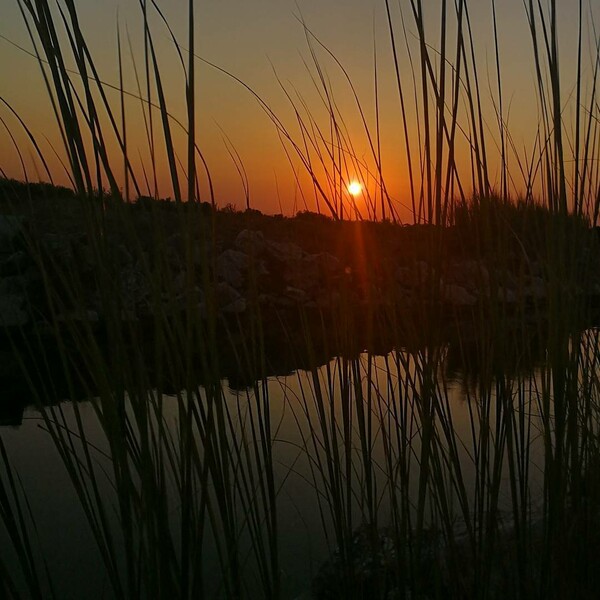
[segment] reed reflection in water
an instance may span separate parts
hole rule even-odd
[[[578,397],[567,413],[575,440],[556,432],[558,410],[553,396],[557,375],[547,363],[531,371],[486,377],[456,371],[450,347],[427,349],[414,353],[394,351],[382,357],[364,353],[353,359],[337,357],[324,366],[264,380],[245,390],[232,390],[225,381],[216,389],[199,388],[191,394],[127,396],[123,415],[131,473],[126,477],[140,500],[151,493],[159,494],[169,521],[163,533],[174,549],[173,564],[182,563],[180,551],[186,516],[182,492],[191,493],[202,528],[198,564],[206,593],[230,596],[231,561],[237,559],[238,578],[245,594],[262,594],[275,553],[282,597],[295,597],[306,591],[328,557],[335,553],[340,569],[350,568],[357,530],[386,531],[397,549],[390,573],[413,560],[409,553],[424,551],[420,540],[435,531],[440,557],[455,549],[468,566],[460,568],[473,581],[492,576],[499,567],[481,559],[485,554],[503,548],[499,561],[505,563],[522,553],[541,570],[540,539],[553,509],[548,472],[556,466],[560,443],[571,453],[563,472],[568,481],[569,502],[584,502],[594,494],[585,485],[593,465],[585,461],[597,438],[598,332],[590,329],[581,335],[574,370],[568,372]],[[2,436],[13,470],[19,474],[39,531],[39,557],[46,560],[58,591],[90,597],[110,587],[100,568],[101,558],[50,432],[68,434],[76,463],[85,466],[88,452],[96,474],[82,470],[81,481],[96,488],[107,518],[102,526],[114,533],[119,575],[126,577],[127,543],[119,507],[124,482],[114,474],[115,441],[106,438],[107,399],[98,398],[85,403],[65,403],[47,408],[45,418],[29,409],[21,427],[4,429]],[[195,454],[185,489],[178,467],[190,450]],[[131,534],[147,540],[145,516],[140,510]],[[213,433],[208,428],[217,404],[224,417]],[[153,486],[142,480],[150,467],[155,469]],[[210,464],[218,453],[220,475]],[[419,573],[404,576],[418,581]]]

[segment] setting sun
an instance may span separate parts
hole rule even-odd
[[[347,189],[350,195],[355,196],[357,196],[361,194],[363,188],[361,184],[357,181],[352,181],[348,184]]]

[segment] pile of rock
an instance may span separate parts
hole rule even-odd
[[[243,229],[226,248],[220,243],[211,244],[197,239],[189,240],[180,233],[173,233],[162,242],[153,244],[151,239],[127,241],[108,235],[100,240],[83,233],[44,233],[32,239],[23,216],[0,215],[0,327],[19,327],[53,318],[94,322],[103,320],[109,304],[116,305],[123,320],[177,312],[192,305],[204,316],[211,305],[222,315],[243,314],[254,304],[266,310],[303,308],[310,310],[334,308],[344,299],[357,305],[395,303],[411,305],[429,296],[427,290],[437,290],[438,301],[453,309],[470,309],[479,303],[493,299],[506,305],[544,301],[546,294],[546,281],[541,264],[528,263],[517,271],[502,270],[481,260],[450,258],[442,266],[430,264],[422,258],[409,263],[390,256],[382,257],[381,264],[363,266],[361,270],[328,252],[308,253],[297,243],[269,240],[260,230]],[[582,293],[599,293],[599,281],[589,281]]]

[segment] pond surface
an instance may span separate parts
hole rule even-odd
[[[521,461],[527,460],[526,484],[533,513],[542,496],[544,456],[538,401],[543,384],[540,372],[485,386],[465,382],[462,374],[448,375],[440,365],[435,373],[424,376],[423,363],[407,354],[396,352],[383,356],[362,355],[356,360],[335,359],[315,372],[299,371],[258,383],[253,389],[233,390],[223,381],[221,395],[231,417],[228,434],[232,441],[244,440],[253,452],[252,431],[265,416],[260,407],[269,408],[274,476],[277,493],[279,550],[283,597],[300,598],[308,592],[312,580],[335,547],[329,510],[333,481],[341,477],[339,490],[357,528],[372,506],[381,527],[389,525],[394,499],[391,488],[408,485],[407,495],[416,512],[421,471],[424,404],[435,403],[438,459],[455,454],[457,461],[437,467],[447,481],[436,481],[434,489],[443,490],[449,503],[455,503],[457,536],[464,530],[464,510],[460,509],[458,488],[470,505],[469,514],[480,520],[487,510],[487,490],[496,452],[507,453],[506,442],[494,438],[505,435],[497,407],[499,393],[504,406],[509,396],[515,421],[527,425],[520,438],[527,446],[516,451]],[[18,474],[37,526],[33,541],[38,558],[45,558],[58,598],[112,598],[100,555],[79,500],[42,415],[35,408],[27,408],[20,426],[4,426],[0,431],[13,471]],[[74,453],[82,452],[78,443],[83,431],[99,474],[97,481],[101,495],[111,500],[108,518],[114,525],[117,521],[108,442],[93,401],[76,403],[64,402],[50,409],[48,417],[59,421],[58,430],[74,432]],[[498,513],[509,515],[512,503],[507,460],[499,466]],[[209,540],[203,559],[210,594],[219,594],[219,562]],[[161,412],[166,427],[177,437],[180,409],[176,397],[164,396]],[[173,539],[179,540],[176,497],[172,507]],[[10,567],[15,560],[4,539],[2,557]],[[406,478],[391,479],[401,463],[407,467]],[[239,459],[248,473],[254,458]],[[202,404],[204,391],[201,387],[198,402]],[[336,472],[327,471],[335,461]],[[129,402],[126,413],[133,413]]]

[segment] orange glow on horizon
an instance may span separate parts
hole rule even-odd
[[[233,0],[234,10],[223,3],[202,3],[197,20],[199,47],[197,52],[219,68],[215,69],[198,60],[196,140],[202,155],[196,166],[201,201],[211,200],[213,191],[216,205],[258,209],[264,213],[292,215],[301,210],[328,211],[321,194],[347,214],[380,217],[395,211],[399,220],[409,223],[421,219],[436,182],[422,180],[429,173],[423,148],[424,131],[436,128],[435,111],[430,112],[431,121],[424,124],[422,102],[416,94],[401,112],[398,105],[394,60],[402,72],[410,73],[410,52],[414,39],[395,58],[386,51],[377,56],[378,88],[373,90],[373,37],[389,37],[388,21],[383,13],[374,14],[371,3],[349,0],[343,11],[323,11],[320,3],[307,2],[303,16],[309,26],[316,22],[326,33],[323,40],[341,63],[337,64],[325,50],[314,58],[330,71],[326,92],[344,129],[342,137],[326,135],[333,115],[323,101],[320,79],[312,68],[303,27],[297,25],[293,0],[272,3],[258,18],[256,4]],[[98,114],[112,173],[119,187],[133,198],[142,195],[175,198],[154,81],[137,81],[135,61],[143,62],[145,42],[144,18],[135,0],[116,0],[131,27],[131,59],[119,60],[116,25],[101,3],[80,3],[81,29],[96,63],[113,115],[127,133],[127,158],[134,176],[126,174],[122,149],[104,109]],[[0,82],[4,83],[3,98],[20,115],[18,119],[8,106],[0,105],[0,174],[22,180],[49,180],[23,123],[35,137],[54,183],[70,186],[68,154],[44,83],[18,3],[8,3],[0,23]],[[503,93],[519,109],[503,115],[512,139],[506,152],[511,194],[516,197],[529,189],[536,197],[544,195],[545,178],[536,169],[532,185],[517,165],[541,161],[538,135],[542,117],[538,110],[529,25],[519,0],[505,0],[498,21]],[[184,200],[187,194],[186,71],[181,69],[177,50],[157,24],[153,26],[170,123],[178,183]],[[471,121],[468,103],[459,103],[456,114],[457,133],[449,160],[447,139],[442,140],[442,183],[446,187],[447,171],[461,183],[466,198],[478,187],[473,174],[478,165],[469,128]],[[485,133],[487,148],[486,161],[491,187],[500,190],[502,169],[497,108],[496,85],[487,92],[482,88],[481,117],[490,124]],[[578,23],[575,0],[560,2],[561,36],[566,49],[564,90],[573,89],[574,73],[569,46],[577,39]],[[473,42],[477,60],[484,61],[494,46],[489,4],[472,2],[476,35]],[[187,14],[178,3],[165,3],[165,16],[174,31],[187,31]],[[77,112],[91,172],[96,173],[94,148],[84,116]],[[569,131],[573,109],[564,95],[565,129]],[[69,41],[62,31],[60,41],[67,60],[73,63]],[[593,72],[593,61],[582,73],[582,90]],[[156,121],[151,141],[147,123],[151,114]],[[74,89],[83,94],[79,77],[72,73]],[[146,100],[138,97],[148,83],[152,91]],[[452,197],[459,193],[453,184],[443,191]],[[364,22],[373,21],[373,34],[364,31]],[[442,16],[432,10],[432,28]],[[600,3],[595,3],[594,14],[600,16]],[[121,74],[124,98],[119,92]],[[267,104],[262,106],[252,90]],[[411,79],[401,82],[410,89]]]

